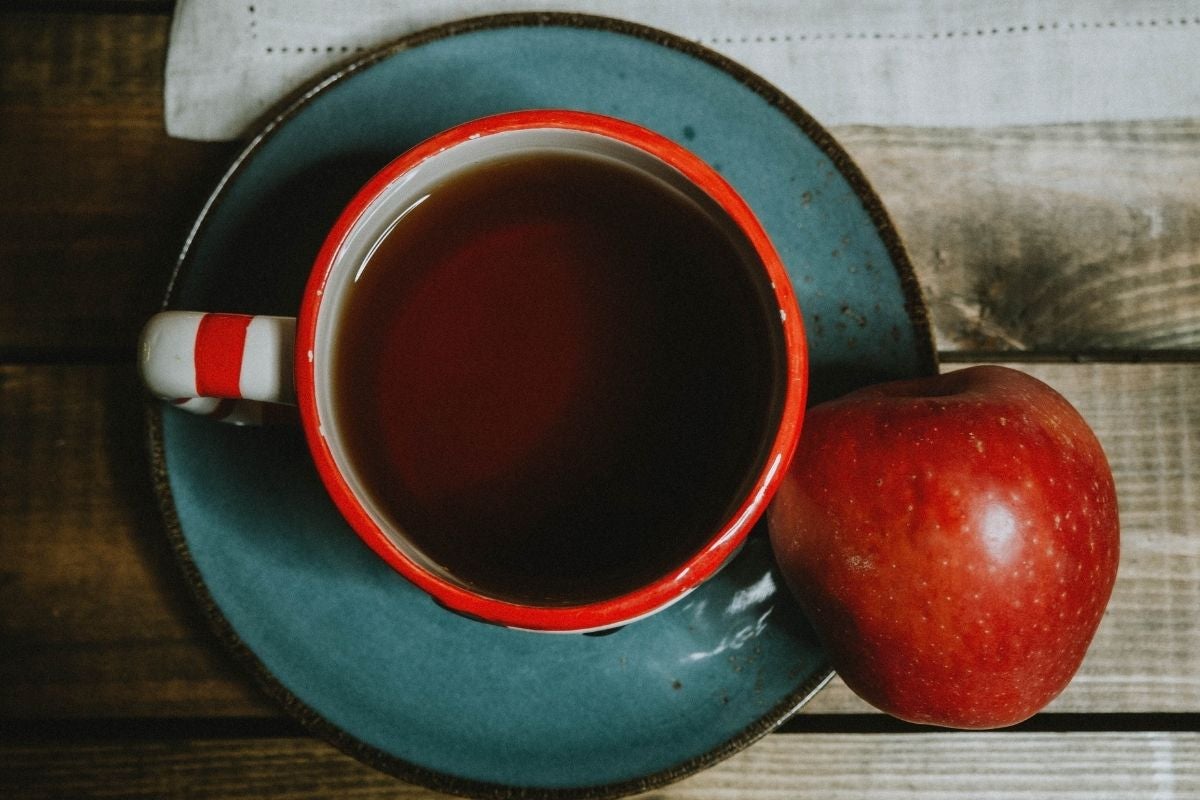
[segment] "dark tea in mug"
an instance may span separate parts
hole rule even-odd
[[[349,461],[374,505],[434,567],[483,595],[520,603],[567,606],[611,598],[635,589],[685,563],[733,513],[760,471],[781,413],[785,350],[772,289],[739,229],[656,177],[596,154],[551,151],[505,157],[444,179],[403,211],[370,252],[342,303],[331,368],[336,422]]]

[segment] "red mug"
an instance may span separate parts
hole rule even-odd
[[[582,633],[621,626],[674,603],[706,580],[734,555],[773,497],[796,447],[806,401],[809,365],[801,316],[784,266],[750,207],[716,171],[687,149],[649,130],[611,117],[565,110],[532,110],[487,117],[443,131],[392,161],[357,193],[335,222],[313,264],[296,319],[170,310],[154,316],[143,331],[139,363],[150,391],[192,412],[250,414],[275,404],[295,405],[317,472],[338,509],[360,538],[399,573],[454,612],[511,628]]]

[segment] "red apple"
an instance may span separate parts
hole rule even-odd
[[[1022,371],[981,365],[939,375],[867,387],[808,410],[796,458],[768,513],[771,541],[784,578],[813,625],[844,682],[867,702],[900,719],[957,728],[992,728],[1015,724],[1041,709],[1065,687],[1080,665],[1109,599],[1117,571],[1119,548],[1118,512],[1112,473],[1098,440],[1080,415],[1059,393]]]

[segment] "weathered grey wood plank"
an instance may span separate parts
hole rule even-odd
[[[800,797],[813,800],[980,798],[995,800],[1055,797],[1085,800],[1170,800],[1196,797],[1200,791],[1200,733],[1092,733],[1059,734],[990,733],[886,734],[781,734],[768,737],[727,760],[683,780],[636,796],[661,800],[762,800]],[[412,800],[447,797],[379,773],[322,743],[305,738],[133,741],[97,743],[0,744],[0,788],[10,800],[107,797],[205,800],[209,798],[401,798]]]
[[[979,130],[840,127],[832,131],[860,165],[890,211],[917,271],[930,311],[940,350],[1020,350],[1073,352],[1103,349],[1196,348],[1200,343],[1200,119],[1131,123],[1106,123]]]

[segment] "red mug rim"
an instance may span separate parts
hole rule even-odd
[[[304,291],[296,331],[295,380],[302,427],[319,474],[334,503],[359,537],[394,569],[450,610],[488,622],[529,631],[585,632],[619,626],[651,614],[676,601],[714,574],[740,547],[778,488],[798,442],[808,390],[808,355],[802,319],[787,271],[752,209],[712,167],[674,141],[627,121],[587,112],[553,109],[510,112],[469,121],[437,134],[394,159],[362,187],[337,218],[315,260]],[[573,606],[535,606],[481,595],[423,567],[397,546],[371,516],[345,479],[321,430],[313,357],[318,318],[325,288],[342,245],[363,213],[396,179],[433,156],[460,143],[487,135],[527,129],[565,129],[597,134],[634,146],[676,169],[718,204],[749,240],[770,280],[781,315],[787,372],[781,416],[762,467],[734,513],[687,562],[651,583],[614,598]]]

